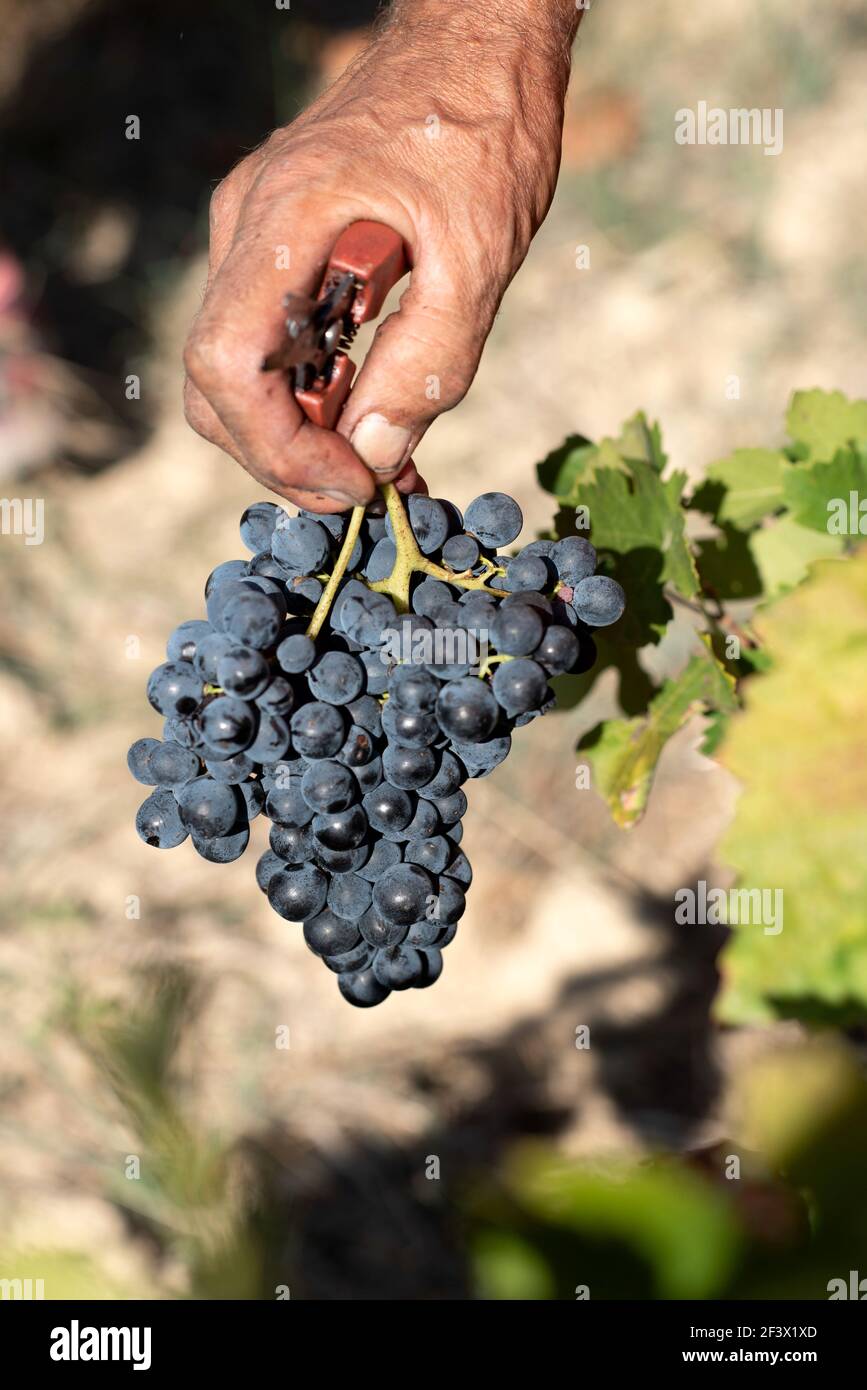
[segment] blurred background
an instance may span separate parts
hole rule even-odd
[[[274,915],[252,879],[266,829],[257,821],[250,854],[228,867],[146,849],[133,832],[139,790],[125,771],[127,745],[159,730],[143,688],[177,622],[203,614],[202,582],[216,563],[242,554],[236,521],[261,491],[182,420],[180,350],[203,289],[209,192],[231,166],[342,69],[364,39],[377,6],[358,0],[295,0],[285,12],[262,0],[0,0],[0,492],[45,499],[45,544],[0,536],[0,737],[2,741],[0,945],[0,1277],[44,1277],[47,1297],[418,1299],[607,1297],[825,1297],[827,1279],[850,1270],[858,1221],[838,1195],[867,1158],[862,1034],[808,1036],[799,1023],[722,1029],[711,1015],[724,929],[675,927],[671,899],[677,886],[719,874],[714,848],[735,807],[736,782],[699,753],[696,720],[666,750],[644,822],[625,835],[593,792],[575,790],[576,739],[614,705],[614,687],[602,679],[588,705],[530,725],[494,777],[472,785],[463,847],[476,870],[466,915],[435,991],[397,995],[369,1014],[348,1008],[295,929]],[[660,422],[671,461],[694,477],[735,446],[777,442],[791,390],[818,385],[864,396],[867,337],[863,135],[867,122],[867,21],[857,0],[732,0],[727,6],[594,2],[579,31],[557,200],[505,302],[469,398],[430,432],[416,458],[434,493],[463,505],[484,488],[506,489],[523,505],[528,537],[552,518],[533,466],[568,433],[603,436],[639,407]],[[674,111],[698,103],[785,109],[784,151],[675,144]],[[825,1193],[831,1211],[817,1245],[806,1191]],[[128,114],[141,116],[141,140],[123,138]],[[730,1154],[742,1162],[741,1182],[725,1181]]]

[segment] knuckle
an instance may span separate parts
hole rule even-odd
[[[218,324],[197,327],[191,334],[184,350],[184,365],[189,378],[196,387],[205,392],[231,380],[237,371],[237,354],[230,339],[221,329]]]

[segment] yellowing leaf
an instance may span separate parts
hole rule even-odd
[[[813,458],[826,461],[832,459],[837,450],[855,441],[867,441],[867,400],[851,401],[839,391],[831,392],[815,390],[795,392],[786,417],[787,431],[792,438],[807,445]]]
[[[802,587],[760,614],[754,626],[772,659],[771,668],[745,688],[746,710],[732,718],[719,757],[744,785],[734,819],[720,849],[721,859],[735,869],[743,887],[782,891],[783,929],[777,934],[766,933],[760,925],[738,926],[723,955],[724,989],[718,1006],[721,1018],[735,1022],[790,1016],[817,1018],[837,1014],[844,1019],[867,1016],[867,729],[864,706],[867,689],[867,549],[845,563],[822,562]]]
[[[628,720],[608,720],[602,726],[598,741],[586,747],[594,785],[607,802],[614,820],[624,829],[633,826],[643,815],[659,759],[669,739],[695,714],[705,710],[728,711],[735,709],[734,682],[709,649],[691,660],[679,677],[665,683],[649,704],[646,715]]]
[[[805,579],[811,564],[816,560],[842,554],[843,542],[840,537],[812,530],[798,524],[789,516],[784,516],[753,533],[749,538],[749,548],[760,576],[765,600],[771,600],[794,588]]]

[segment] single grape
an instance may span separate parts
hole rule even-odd
[[[232,639],[222,632],[216,632],[212,631],[198,642],[192,663],[195,671],[204,684],[217,685],[217,667],[220,657],[233,647]]]
[[[338,976],[338,983],[341,993],[346,1000],[357,1007],[373,1007],[384,1001],[390,993],[389,989],[378,982],[370,968],[354,972],[342,973]]]
[[[534,661],[527,658],[517,658],[497,666],[494,673],[492,688],[497,701],[508,714],[516,715],[538,708],[545,699],[548,691],[547,678],[543,669]]]
[[[363,938],[359,937],[358,945],[344,952],[320,956],[324,965],[333,972],[339,974],[359,972],[366,969],[371,965],[375,949],[368,944]]]
[[[595,549],[585,537],[569,536],[556,542],[551,557],[555,565],[560,581],[568,586],[573,588],[582,580],[594,574],[597,558]]]
[[[358,927],[362,936],[368,944],[379,949],[400,944],[405,938],[407,934],[407,926],[393,921],[385,920],[372,905],[358,921]]]
[[[375,756],[366,764],[351,768],[359,786],[362,796],[380,786],[384,779],[382,760],[380,756]]]
[[[324,870],[333,875],[362,872],[369,858],[371,849],[369,841],[365,839],[358,847],[347,849],[330,849],[315,840],[315,860]]]
[[[437,740],[440,730],[435,714],[402,708],[389,699],[384,706],[382,717],[383,729],[389,740],[409,747],[418,748],[426,747]]]
[[[294,690],[290,682],[281,676],[276,676],[271,679],[265,690],[255,697],[255,702],[260,711],[264,711],[285,717],[291,713],[295,702]]]
[[[493,622],[490,635],[497,652],[515,656],[526,656],[537,647],[543,636],[543,625],[541,617],[531,606],[525,604],[500,609]]]
[[[141,805],[136,816],[136,830],[143,841],[152,847],[165,848],[173,848],[179,846],[187,837],[188,831],[181,819],[177,802],[171,791],[161,787],[151,794]]]
[[[376,583],[389,577],[394,567],[397,551],[394,543],[389,537],[384,537],[376,543],[367,559],[363,572],[369,583]]]
[[[255,780],[249,780],[237,785],[245,806],[246,814],[248,821],[255,819],[262,811],[265,804],[266,794],[260,782]]]
[[[308,685],[315,699],[334,705],[345,705],[356,699],[363,691],[365,684],[365,668],[352,654],[329,650],[323,654],[308,673]]]
[[[233,560],[221,563],[210,573],[205,585],[204,596],[207,601],[211,594],[228,581],[238,580],[247,574],[247,560]]]
[[[235,696],[219,696],[206,703],[198,719],[198,724],[206,744],[229,757],[242,752],[252,744],[256,731],[256,713],[253,706]]]
[[[371,905],[372,895],[372,884],[360,875],[351,872],[332,878],[329,886],[327,900],[329,908],[339,917],[348,921],[356,922]]]
[[[476,743],[463,743],[453,742],[452,746],[455,754],[460,760],[470,777],[477,778],[487,776],[507,758],[511,748],[511,736],[507,734]]]
[[[244,546],[254,554],[270,549],[272,537],[276,526],[286,515],[282,508],[268,501],[263,501],[252,505],[246,509],[242,515],[240,526],[241,539]]]
[[[332,758],[338,753],[344,742],[346,731],[346,722],[340,707],[331,704],[314,701],[298,708],[291,718],[291,732],[294,745],[298,752],[309,758]]]
[[[176,786],[187,782],[198,775],[200,768],[200,760],[194,752],[173,742],[164,742],[157,745],[150,753],[148,763],[149,771],[160,786]]]
[[[313,520],[308,516],[299,516],[293,517],[286,516],[276,528],[271,539],[271,550],[274,557],[287,569],[306,576],[315,575],[324,570],[331,555],[331,538],[320,520]]]
[[[440,820],[438,812],[432,802],[418,799],[412,819],[402,832],[406,843],[419,839],[426,839],[436,835],[440,827]]]
[[[387,869],[401,862],[402,856],[400,846],[396,843],[382,839],[377,841],[366,864],[359,868],[358,874],[372,883]]]
[[[304,924],[303,932],[305,941],[311,951],[319,957],[338,957],[357,950],[362,941],[358,928],[354,923],[342,918],[328,907]]]
[[[362,797],[362,805],[370,825],[375,830],[382,832],[399,831],[408,825],[413,815],[414,804],[407,792],[384,782],[378,788]]]
[[[147,698],[154,709],[165,716],[184,716],[192,714],[197,708],[202,698],[202,682],[189,662],[166,662],[152,672],[147,684]]]
[[[361,806],[355,805],[345,810],[315,814],[312,823],[313,836],[326,848],[333,850],[348,850],[359,846],[366,837],[368,830],[368,820]]]
[[[273,874],[282,870],[285,866],[284,860],[270,849],[262,854],[257,863],[256,870],[256,881],[261,891],[267,893],[268,885]]]
[[[316,648],[312,640],[303,633],[297,633],[287,636],[277,647],[276,656],[278,663],[285,672],[290,675],[299,674],[309,669],[316,657]]]
[[[433,779],[418,789],[418,795],[425,799],[433,799],[439,797],[447,796],[458,788],[466,779],[466,771],[459,761],[454,752],[444,751],[442,755],[439,768]],[[467,747],[471,748],[476,746],[468,743]],[[483,744],[477,746],[481,747],[487,746]]]
[[[427,671],[419,667],[408,664],[397,666],[391,674],[389,686],[389,703],[393,702],[400,709],[412,712],[430,713],[434,711],[441,686],[439,681]]]
[[[507,495],[499,492],[490,492],[481,495],[471,502],[464,515],[464,527],[485,546],[494,549],[510,544],[519,534],[523,524],[523,516],[517,503]]]
[[[466,796],[462,789],[458,788],[447,796],[432,799],[431,803],[437,811],[443,824],[447,825],[451,823],[460,821],[466,813],[468,803]]]
[[[579,654],[579,641],[571,629],[552,624],[547,629],[537,647],[532,653],[533,659],[541,665],[549,675],[560,674],[570,671],[577,661]]]
[[[451,856],[451,849],[448,842],[444,836],[435,836],[428,838],[409,840],[404,853],[404,859],[406,863],[416,864],[434,874],[438,874],[445,870]]]
[[[241,801],[234,786],[217,782],[209,777],[199,777],[183,786],[177,797],[180,816],[185,826],[201,838],[211,838],[227,835],[236,828]]]
[[[454,879],[463,887],[469,887],[472,882],[472,869],[468,859],[463,853],[459,853],[451,861],[444,872],[444,876]]]
[[[327,876],[316,866],[309,863],[300,866],[283,868],[271,877],[268,886],[268,900],[273,909],[286,920],[303,922],[317,915],[325,905],[327,890]]]
[[[380,985],[392,990],[403,990],[411,987],[424,977],[425,969],[424,960],[419,952],[405,943],[396,946],[377,951],[372,964],[373,974]]]
[[[411,528],[423,555],[431,555],[440,550],[447,538],[449,531],[449,521],[443,506],[436,500],[419,493],[412,493],[407,500],[407,509]],[[386,521],[386,532],[390,539],[395,540],[390,517]]]
[[[127,758],[127,766],[133,777],[140,783],[150,786],[156,786],[158,781],[150,769],[150,758],[154,750],[160,746],[160,741],[153,738],[142,738],[135,741],[128,751]]]
[[[301,784],[302,795],[309,806],[316,812],[331,812],[344,810],[359,800],[359,790],[357,782],[350,769],[335,761],[321,760],[309,764],[302,775]]]
[[[272,647],[276,641],[284,614],[272,596],[249,586],[245,591],[237,594],[228,601],[222,615],[222,626],[224,631],[239,643],[260,650]]]
[[[247,749],[248,755],[254,762],[269,763],[279,760],[286,754],[290,746],[290,730],[286,720],[279,715],[273,714],[266,709],[261,711],[256,736]]]
[[[276,786],[268,791],[266,802],[266,814],[275,824],[282,825],[300,826],[308,824],[312,819],[314,813],[306,803],[301,793],[301,776],[291,778],[282,785]]]
[[[459,883],[453,879],[444,875],[439,878],[438,890],[432,916],[443,926],[451,925],[459,921],[465,910],[465,895]]]
[[[434,752],[429,747],[416,747],[389,744],[383,754],[383,769],[386,777],[393,786],[406,790],[413,790],[422,787],[432,779],[437,771],[438,761]]]
[[[338,761],[350,768],[359,768],[370,762],[375,755],[375,746],[372,735],[365,729],[356,724],[352,724],[347,735],[344,743],[337,756]]]
[[[475,677],[465,677],[458,680],[449,682],[444,686],[437,700],[436,715],[440,727],[449,737],[466,741],[481,741],[489,737],[495,728],[499,715],[496,699],[485,682]]]
[[[252,648],[237,643],[230,646],[217,660],[217,683],[228,694],[247,699],[252,699],[263,692],[270,682],[270,666],[261,653]]]
[[[375,883],[373,889],[373,905],[378,915],[387,921],[408,926],[422,917],[429,898],[433,893],[433,880],[425,870],[416,864],[403,863],[387,870]]]
[[[348,704],[346,708],[347,713],[354,723],[364,729],[376,738],[382,734],[381,715],[381,707],[378,701],[369,694],[365,694]]]
[[[442,972],[443,963],[440,951],[437,947],[427,947],[419,951],[424,963],[424,974],[421,980],[416,982],[414,988],[426,988],[437,982]]]
[[[480,554],[478,543],[474,537],[465,534],[454,536],[447,540],[442,550],[442,559],[445,566],[457,573],[472,571],[473,567],[478,563]]]
[[[314,859],[316,844],[309,826],[288,826],[274,823],[271,827],[269,839],[271,849],[281,860],[293,865],[309,862]]]
[[[581,580],[574,589],[571,603],[578,617],[590,627],[609,626],[619,619],[625,608],[625,595],[623,589],[615,580],[603,575],[593,575]]]
[[[208,622],[201,620],[189,620],[179,625],[169,637],[166,648],[168,661],[172,663],[183,661],[193,662],[199,642],[213,634],[213,630]]]

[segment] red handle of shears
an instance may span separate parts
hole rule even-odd
[[[355,277],[357,289],[351,312],[352,321],[357,326],[378,316],[389,290],[405,275],[408,269],[402,238],[385,225],[371,221],[359,221],[350,225],[339,237],[332,251],[319,291],[321,299],[337,277],[350,273]],[[320,378],[307,389],[295,391],[295,397],[307,417],[321,428],[333,429],[348,395],[356,366],[345,353],[337,351],[328,382]]]

